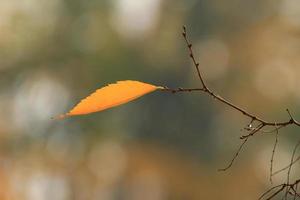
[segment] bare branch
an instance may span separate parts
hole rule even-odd
[[[279,134],[278,129],[276,126],[276,130],[275,141],[272,151],[272,153],[270,163],[270,173],[269,177],[270,175],[269,179],[271,184],[273,183],[272,179],[273,173],[273,165],[275,152],[278,142],[278,132]]]
[[[231,167],[241,151],[243,147],[246,143],[248,141],[249,137],[245,138],[244,140],[239,147],[234,156],[228,165],[224,168],[218,169],[218,171],[225,171]]]
[[[182,34],[188,48],[189,54],[196,69],[197,73],[202,85],[202,88],[185,88],[171,89],[166,87],[160,90],[174,93],[181,92],[187,92],[198,91],[203,92],[222,103],[238,111],[244,115],[248,117],[253,121],[255,121],[259,122],[263,124],[263,126],[283,127],[294,124],[295,125],[300,126],[300,123],[292,117],[289,110],[287,108],[287,112],[289,113],[290,118],[288,121],[278,122],[270,122],[258,117],[258,116],[254,115],[242,108],[227,100],[226,99],[210,90],[204,80],[200,70],[199,68],[199,64],[196,60],[192,47],[192,43],[188,40],[187,30],[185,26],[183,26],[183,30]]]
[[[281,187],[280,189],[276,191],[273,195],[269,197],[268,199],[270,199],[270,197],[272,197],[275,193],[275,195],[282,191],[285,187],[285,184],[281,184],[276,186],[275,186],[269,189],[260,196],[258,200],[261,200],[262,199],[268,194],[275,189]]]
[[[279,170],[276,171],[271,175],[274,176],[280,173],[281,172],[285,171],[285,170],[289,169],[290,165],[292,165],[296,163],[296,162],[300,160],[300,156],[299,156],[295,159],[294,160],[294,161],[285,167]]]
[[[189,52],[189,55],[196,69],[197,73],[202,85],[202,88],[181,88],[173,89],[166,87],[162,88],[161,91],[174,93],[185,92],[203,92],[214,99],[226,105],[239,112],[252,120],[250,124],[254,122],[259,122],[259,125],[255,128],[251,128],[247,129],[250,133],[241,136],[240,139],[244,140],[241,145],[238,149],[228,166],[219,170],[224,171],[231,167],[236,158],[244,145],[247,141],[249,137],[254,135],[259,132],[266,133],[278,132],[278,130],[289,125],[293,125],[300,126],[300,123],[293,118],[289,110],[287,109],[289,116],[290,117],[288,121],[276,122],[270,122],[263,119],[251,113],[229,101],[217,94],[210,90],[204,80],[199,68],[199,64],[196,60],[192,47],[192,44],[188,38],[186,26],[183,26],[183,30],[182,34],[183,36]],[[266,127],[276,127],[272,130],[268,131],[261,130]],[[273,156],[274,158],[273,154],[271,159],[273,164]],[[271,171],[271,175],[272,177],[272,169]]]
[[[268,200],[272,199],[283,192],[285,190],[284,194],[284,198],[287,199],[289,194],[295,199],[300,196],[297,190],[300,179],[296,180],[294,183],[290,183],[290,175],[292,167],[296,162],[300,160],[300,155],[294,160],[297,149],[300,145],[300,141],[298,142],[293,151],[291,161],[289,165],[277,171],[273,172],[273,166],[276,149],[278,142],[278,138],[279,130],[283,128],[291,125],[300,126],[300,122],[295,119],[288,108],[286,110],[289,116],[289,119],[285,121],[268,121],[257,116],[249,112],[245,109],[227,100],[210,89],[207,85],[200,70],[199,65],[193,51],[192,45],[187,34],[187,30],[184,25],[182,34],[188,49],[189,55],[196,70],[197,74],[202,86],[201,88],[181,88],[173,89],[166,87],[162,88],[161,91],[174,93],[187,92],[202,92],[207,95],[211,97],[222,104],[226,105],[236,111],[247,117],[251,120],[250,124],[243,129],[247,131],[247,134],[239,136],[241,140],[243,140],[232,159],[229,163],[225,168],[219,169],[219,171],[225,171],[231,167],[236,159],[251,136],[253,136],[259,133],[275,133],[275,141],[273,146],[272,153],[270,161],[270,181],[272,184],[272,177],[277,174],[283,171],[288,169],[287,175],[287,179],[286,183],[275,186],[271,188],[261,195],[259,199],[264,199]],[[258,125],[253,127],[253,123]],[[267,131],[263,129],[268,128]]]
[[[244,139],[254,135],[255,134],[261,130],[265,125],[262,123],[260,123],[257,127],[252,129],[252,130],[249,134],[240,136],[240,139]]]
[[[299,198],[300,196],[298,192],[297,193],[298,184],[296,184],[295,187],[296,188],[292,187],[292,189],[294,193],[294,198],[292,199],[296,200],[298,196]]]
[[[293,151],[290,164],[288,169],[287,178],[287,184],[289,184],[291,170],[292,168],[292,164],[294,161],[295,154],[297,150],[297,149],[300,145],[300,139],[295,146]]]
[[[201,88],[182,88],[172,89],[165,86],[166,87],[162,87],[164,88],[160,90],[169,92],[173,93],[186,92],[200,91],[202,91],[205,89]]]
[[[198,76],[202,84],[203,89],[205,90],[207,89],[206,85],[202,76],[199,68],[199,64],[196,60],[193,52],[192,45],[189,41],[188,38],[186,30],[186,28],[187,27],[183,26],[183,30],[182,34],[184,38],[186,43],[189,50],[189,56],[190,56],[197,71]]]

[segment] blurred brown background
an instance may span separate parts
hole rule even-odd
[[[252,139],[231,169],[226,172],[217,172],[218,168],[223,167],[229,162],[240,142],[238,138],[243,128],[249,122],[246,118],[202,94],[192,93],[181,94],[153,93],[128,104],[99,113],[56,121],[49,118],[65,112],[81,99],[100,87],[118,80],[132,79],[170,87],[196,87],[200,85],[190,60],[181,33],[182,25],[186,25],[202,70],[209,86],[218,93],[256,114],[269,120],[281,120],[289,118],[284,109],[290,108],[296,118],[300,118],[300,80],[300,0],[228,0],[224,1],[210,0],[87,0],[0,0],[0,199],[5,200],[154,200],[197,200],[201,199],[244,200],[256,199],[270,184],[268,180],[271,153],[274,140],[274,135],[262,135]],[[282,129],[274,163],[275,170],[288,164],[295,141],[299,138],[298,128]],[[285,174],[274,177],[275,184],[285,180]]]

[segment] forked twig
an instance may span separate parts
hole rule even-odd
[[[300,156],[299,156],[295,159],[294,160],[294,161],[285,167],[284,167],[281,169],[276,171],[271,175],[274,176],[280,173],[281,172],[285,171],[285,170],[289,169],[290,165],[292,165],[299,161],[300,160]]]
[[[252,129],[250,130],[249,134],[241,136],[240,139],[244,140],[240,148],[239,148],[232,161],[230,162],[229,167],[223,168],[228,170],[238,155],[244,144],[248,141],[245,139],[251,136],[252,136],[261,131],[262,132],[270,132],[277,131],[281,128],[285,127],[289,125],[293,125],[300,126],[300,122],[299,122],[293,118],[289,110],[287,108],[287,111],[289,115],[289,119],[288,121],[276,122],[270,122],[263,119],[249,112],[242,108],[227,100],[221,96],[213,92],[207,85],[203,77],[199,67],[199,63],[197,62],[192,48],[192,44],[189,40],[187,33],[187,30],[185,26],[183,26],[183,30],[182,34],[183,36],[189,52],[189,55],[192,61],[197,72],[198,77],[201,83],[202,88],[183,88],[173,89],[166,87],[162,88],[161,91],[172,92],[172,93],[187,92],[203,92],[221,103],[225,104],[226,105],[248,117],[251,119],[251,123],[254,122],[259,122],[259,124],[256,128],[256,130]],[[275,129],[270,131],[263,131],[262,129],[266,127],[275,127]],[[220,170],[223,171],[225,170]]]
[[[259,200],[261,200],[272,191],[275,189],[280,187],[280,189],[279,189],[269,197],[265,200],[268,200],[272,198],[278,194],[282,191],[283,191],[286,185],[285,184],[281,184],[276,186],[275,186],[269,189],[261,195],[258,199]]]
[[[216,93],[208,87],[204,79],[193,51],[192,44],[189,40],[186,27],[184,25],[182,34],[188,49],[190,57],[197,72],[197,75],[201,83],[201,88],[181,88],[173,89],[166,87],[159,90],[172,93],[189,92],[202,92],[206,94],[221,103],[224,104],[251,119],[250,126],[244,129],[249,132],[248,133],[239,137],[243,141],[237,150],[229,164],[224,168],[218,170],[225,171],[231,167],[249,138],[259,133],[272,133],[276,132],[275,141],[273,148],[271,157],[270,176],[270,182],[272,182],[272,176],[273,176],[287,169],[288,169],[287,183],[278,185],[271,188],[262,195],[259,199],[262,199],[275,189],[278,189],[266,199],[269,200],[273,198],[279,194],[286,188],[285,197],[286,199],[288,195],[292,195],[296,199],[299,195],[297,192],[297,187],[300,181],[300,179],[297,180],[292,184],[289,183],[289,179],[291,168],[293,164],[300,160],[300,156],[294,159],[295,153],[297,149],[300,144],[300,141],[296,146],[293,153],[291,162],[288,166],[273,173],[273,168],[274,156],[278,141],[278,133],[279,129],[292,125],[299,126],[300,128],[300,122],[296,120],[288,109],[286,110],[290,118],[286,121],[279,121],[271,122],[261,118],[253,114],[231,102]],[[257,127],[252,128],[252,123],[258,123]],[[274,127],[276,128],[269,130],[262,130],[265,128],[271,128]]]
[[[290,180],[290,175],[292,167],[292,163],[294,162],[294,157],[298,147],[300,146],[300,139],[295,146],[293,151],[290,164],[288,169],[287,176],[287,182],[285,183],[289,184]],[[287,200],[287,196],[289,191],[290,190],[286,189],[285,197]]]

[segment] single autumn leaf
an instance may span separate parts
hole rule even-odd
[[[163,87],[153,85],[137,81],[129,80],[119,81],[118,82],[104,87],[97,90],[89,96],[84,99],[74,107],[67,113],[59,116],[58,118],[63,118],[68,116],[81,115],[97,112],[113,107],[126,103],[142,96],[146,94],[154,91],[157,89],[163,89]]]

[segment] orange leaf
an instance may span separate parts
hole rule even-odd
[[[162,87],[156,86],[150,84],[144,83],[137,81],[127,80],[125,81],[118,81],[118,82],[104,87],[97,90],[89,96],[84,99],[79,103],[72,109],[67,113],[58,117],[59,118],[63,118],[69,116],[88,114],[90,113],[97,112],[113,107],[126,103],[142,96],[146,94],[154,91],[157,89],[162,89]]]

